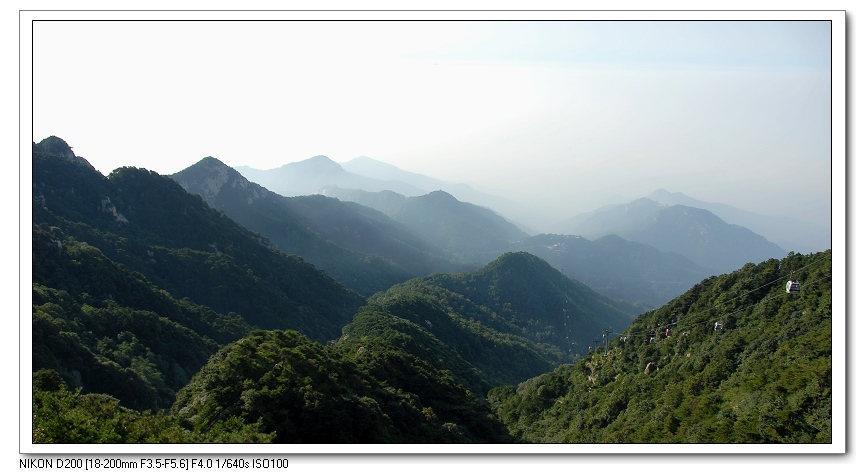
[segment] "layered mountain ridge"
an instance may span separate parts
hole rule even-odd
[[[743,227],[727,223],[708,210],[679,205],[665,205],[647,198],[641,198],[625,205],[615,206],[584,215],[579,216],[571,221],[570,229],[576,234],[592,239],[611,234],[619,235],[625,239],[650,245],[660,250],[678,253],[714,272],[728,272],[748,262],[759,262],[769,258],[780,258],[786,255],[786,251],[765,238]]]
[[[465,202],[443,190],[410,197],[390,191],[371,194],[389,212],[320,195],[285,197],[209,157],[172,177],[125,166],[104,177],[56,136],[33,145],[33,442],[53,443],[208,442],[425,443],[586,442],[827,442],[831,436],[831,252],[760,259],[719,276],[678,253],[634,240],[633,228],[594,238],[546,234],[532,237],[491,210]],[[638,222],[644,238],[665,239],[679,251],[719,253],[728,260],[762,258],[724,248],[714,238],[750,243],[753,238],[706,210],[644,200],[596,217],[595,223]],[[368,285],[368,299],[349,289],[330,273],[350,269]],[[801,295],[785,294],[782,283],[793,273],[802,283]],[[306,259],[315,251],[331,258],[332,269]],[[323,156],[309,164],[334,169]],[[266,232],[248,227],[259,221]]]
[[[315,194],[323,187],[329,185],[336,185],[351,189],[391,190],[407,195],[419,195],[425,193],[420,188],[395,180],[384,180],[372,178],[347,171],[339,164],[325,156],[319,155],[302,161],[286,164],[278,168],[267,170],[260,170],[245,166],[239,166],[234,168],[251,181],[255,182],[283,196],[295,196]]]
[[[238,172],[214,158],[208,158],[172,176],[188,192],[201,195],[210,206],[223,212],[246,227],[268,237],[271,243],[284,252],[298,255],[322,269],[350,288],[368,295],[409,278],[439,271],[456,271],[468,269],[466,265],[452,260],[443,250],[398,222],[370,209],[318,195],[285,197],[248,180]]]

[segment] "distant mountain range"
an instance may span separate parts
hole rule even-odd
[[[802,220],[783,216],[767,216],[743,210],[728,205],[697,200],[682,193],[672,193],[663,189],[659,189],[642,199],[635,200],[630,203],[604,206],[594,211],[582,213],[553,226],[557,233],[584,235],[588,237],[628,231],[639,218],[647,216],[664,206],[680,205],[709,211],[727,223],[747,228],[787,251],[806,253],[813,253],[831,248],[831,229]]]
[[[222,211],[240,224],[267,237],[273,245],[284,252],[299,255],[347,286],[363,294],[370,295],[407,279],[439,271],[463,271],[473,267],[455,261],[443,250],[402,224],[370,208],[320,195],[285,197],[249,181],[238,172],[214,158],[205,158],[194,165],[172,176],[188,192],[200,195],[211,207]]]
[[[344,169],[362,176],[390,181],[396,181],[405,183],[415,188],[424,190],[423,194],[439,190],[444,191],[461,201],[470,203],[491,209],[504,217],[527,233],[534,234],[535,216],[533,211],[514,200],[477,190],[468,184],[447,182],[416,173],[408,172],[397,167],[368,157],[362,156],[341,164]],[[356,187],[355,189],[370,191],[375,190]],[[410,197],[418,194],[400,193]],[[352,188],[335,184],[336,186],[348,189]],[[399,192],[395,189],[389,190]]]
[[[371,178],[347,171],[337,163],[327,157],[319,155],[299,162],[289,163],[278,168],[269,170],[261,170],[243,166],[234,167],[247,179],[283,196],[297,196],[315,194],[324,186],[334,185],[349,189],[361,189],[373,191],[391,190],[406,195],[418,195],[425,194],[424,190],[400,181]]]
[[[543,224],[538,221],[537,213],[513,200],[480,191],[466,184],[446,182],[420,174],[406,171],[392,165],[364,156],[339,164],[322,155],[269,170],[259,170],[244,166],[235,167],[248,179],[284,196],[297,196],[324,192],[344,200],[334,189],[339,188],[346,191],[394,192],[410,198],[439,190],[444,191],[461,201],[471,203],[492,209],[528,234],[535,235],[540,225],[545,231],[563,234],[579,234],[586,231],[582,226],[584,218],[612,207],[620,207],[620,204],[606,206],[553,225]],[[669,206],[677,204],[710,211],[728,223],[748,228],[787,251],[806,252],[818,252],[831,247],[831,229],[791,217],[762,215],[723,204],[701,201],[680,193],[673,193],[660,189],[645,197],[652,201]]]
[[[336,187],[325,187],[322,192],[342,200],[351,201],[379,210],[423,236],[449,252],[464,260],[486,263],[496,258],[514,242],[530,236],[517,226],[489,209],[461,201],[443,191],[435,191],[422,196],[407,197],[391,191],[385,191],[374,193],[358,190],[347,190]]]
[[[813,253],[823,251],[831,247],[831,229],[802,220],[783,216],[773,216],[763,215],[746,211],[724,204],[707,202],[698,200],[681,193],[672,193],[660,188],[647,197],[659,203],[670,205],[678,204],[710,211],[728,223],[745,227],[763,236],[768,240],[787,250],[802,253]],[[791,204],[795,211],[796,202],[792,199]]]
[[[260,170],[245,166],[238,166],[234,168],[248,179],[284,196],[297,196],[321,193],[323,189],[335,187],[347,190],[359,190],[369,192],[391,191],[408,197],[420,196],[435,191],[444,191],[461,201],[468,202],[502,212],[506,210],[513,223],[528,233],[532,233],[531,228],[517,222],[521,220],[531,221],[532,212],[518,203],[501,197],[479,191],[466,184],[447,182],[403,170],[395,166],[367,157],[359,157],[342,164],[336,162],[327,157],[319,155],[299,162],[289,163],[278,168],[267,170]]]
[[[743,227],[726,223],[708,210],[679,205],[668,206],[647,198],[641,198],[625,205],[611,207],[574,217],[569,223],[569,229],[574,234],[590,238],[614,234],[631,241],[643,243],[664,251],[679,253],[698,264],[718,273],[731,271],[748,262],[760,262],[769,258],[781,258],[787,254],[785,250],[761,236]]]
[[[707,210],[683,205],[667,205],[646,197],[621,206],[611,206],[573,218],[569,223],[572,234],[530,236],[513,223],[489,209],[459,200],[442,190],[409,197],[390,190],[372,192],[329,185],[318,190],[325,195],[285,197],[253,182],[214,158],[207,158],[172,176],[187,191],[201,196],[207,204],[262,236],[280,250],[303,257],[346,286],[368,296],[407,279],[437,272],[458,272],[471,270],[492,261],[506,251],[528,251],[545,259],[556,268],[605,295],[647,309],[657,307],[707,276],[735,269],[745,263],[785,256],[785,250],[743,227],[728,224]],[[323,176],[315,186],[341,176],[344,183],[377,183],[382,186],[408,181],[421,187],[443,183],[364,157],[345,163],[347,167],[368,174],[378,173],[383,179],[375,179],[347,171],[324,156],[281,167],[296,176]],[[89,167],[85,162],[53,140],[46,140],[40,147]],[[695,203],[689,197],[658,190],[654,197]],[[116,219],[126,218],[110,200],[104,209],[117,213]],[[731,215],[738,215],[730,206],[715,206]]]
[[[445,188],[458,188],[468,190],[472,189],[467,185],[447,183],[443,181],[420,174],[402,170],[401,168],[365,156],[361,156],[346,162],[341,163],[341,167],[350,172],[362,176],[392,182],[396,181],[405,183],[424,192],[414,194],[400,193],[408,195],[419,195],[434,190],[445,190]],[[391,191],[400,192],[395,189],[391,189]],[[358,187],[355,189],[364,189]]]
[[[440,190],[421,196],[407,197],[391,191],[370,192],[327,186],[321,192],[340,199],[318,195],[283,197],[249,181],[233,169],[213,158],[207,158],[172,176],[189,192],[199,194],[209,204],[248,228],[264,235],[280,250],[298,254],[350,288],[368,295],[405,280],[435,272],[468,271],[493,260],[504,252],[524,250],[542,257],[569,276],[587,284],[601,294],[635,304],[625,310],[631,314],[658,307],[713,273],[678,254],[660,251],[648,245],[609,236],[595,242],[574,236],[542,235],[531,237],[490,210],[460,201]],[[393,172],[383,176],[392,177],[400,173]]]
[[[651,195],[663,202],[645,197],[624,205],[610,206],[577,216],[560,225],[564,236],[586,236],[584,243],[610,235],[620,236],[620,240],[606,239],[603,246],[574,245],[572,238],[569,245],[539,245],[545,238],[531,240],[527,228],[485,208],[463,201],[442,189],[424,193],[425,189],[437,186],[466,194],[488,198],[466,186],[446,183],[366,157],[360,157],[340,165],[325,157],[320,156],[267,171],[237,168],[281,187],[287,192],[314,192],[377,210],[444,252],[432,254],[476,265],[490,262],[504,251],[525,250],[542,255],[570,276],[585,282],[605,295],[623,299],[644,308],[655,308],[707,276],[732,270],[747,262],[757,262],[786,255],[787,251],[747,228],[726,222],[705,208],[675,204],[680,202],[711,207],[739,221],[761,222],[764,228],[776,228],[768,224],[771,220],[727,206],[702,203],[683,195],[659,190]],[[236,215],[242,222],[278,241],[278,234],[253,225],[249,215]],[[778,218],[774,221],[796,226],[794,220]],[[386,260],[397,261],[381,252],[371,252]],[[620,262],[616,270],[609,270],[609,261]],[[324,266],[324,262],[310,254],[307,258]],[[354,285],[355,289],[368,294],[370,290]],[[638,249],[634,244],[649,246],[657,252],[645,247]],[[628,267],[630,279],[621,273]],[[331,226],[319,231],[323,237]],[[408,190],[408,195],[400,193],[396,189]],[[369,251],[340,244],[357,251]],[[353,281],[338,275],[340,281]],[[339,240],[325,237],[333,243]],[[648,253],[655,255],[647,261]],[[622,259],[623,254],[633,258]]]

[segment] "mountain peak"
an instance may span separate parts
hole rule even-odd
[[[323,155],[317,155],[308,159],[290,164],[302,168],[307,171],[332,174],[340,174],[345,172],[341,165],[328,157]]]
[[[412,200],[421,205],[429,207],[431,206],[441,212],[459,212],[456,210],[471,207],[472,205],[467,203],[463,203],[450,194],[441,190],[436,190],[423,195],[410,198]]]
[[[39,143],[39,148],[46,152],[59,155],[71,159],[75,157],[71,147],[62,139],[53,135],[47,138],[46,138]]]
[[[422,197],[439,202],[459,202],[455,197],[448,193],[444,191],[440,190],[436,190],[429,193]]]
[[[666,205],[647,197],[643,197],[630,202],[617,208],[614,208],[610,211],[617,213],[631,216],[635,219],[644,218],[664,208]]]
[[[472,300],[496,311],[513,321],[521,320],[530,328],[527,334],[533,334],[543,342],[550,343],[564,349],[572,349],[588,345],[592,334],[598,334],[604,329],[611,326],[623,328],[630,323],[631,317],[615,307],[609,299],[595,292],[585,285],[566,276],[535,255],[523,251],[506,253],[481,269],[458,276],[441,276],[435,278],[451,291],[471,296]],[[574,328],[580,327],[579,333],[568,334],[560,331],[548,332],[554,325],[562,329],[563,317],[568,317]],[[571,346],[574,340],[581,342],[578,346]]]
[[[209,166],[220,166],[229,167],[226,165],[218,159],[211,156],[207,156],[199,161],[198,164],[203,164]]]
[[[176,181],[188,192],[200,195],[210,206],[215,207],[216,199],[223,187],[228,184],[235,188],[239,187],[245,189],[250,188],[249,191],[257,198],[263,196],[266,191],[251,183],[236,170],[213,157],[208,156],[191,166],[171,176]]]
[[[528,252],[522,251],[516,252],[507,252],[501,255],[495,262],[505,263],[514,262],[529,262],[540,263],[544,261],[542,259]]]
[[[647,196],[649,199],[661,201],[661,200],[669,198],[672,195],[680,195],[683,193],[672,193],[665,189],[659,188]]]
[[[519,280],[537,280],[535,281],[557,279],[562,275],[550,266],[546,261],[530,253],[523,251],[517,252],[508,252],[504,254],[478,271],[479,274],[494,275],[493,280],[500,281],[504,278],[506,280],[510,280],[515,278]]]
[[[78,163],[87,166],[88,168],[95,169],[88,161],[83,158],[76,156],[71,148],[66,141],[54,135],[44,139],[37,144],[34,144],[34,151],[40,151],[51,154],[58,155],[69,161]]]
[[[302,161],[318,161],[323,162],[336,163],[328,157],[324,155],[316,155],[312,157]]]
[[[704,207],[700,204],[707,204],[697,200],[681,192],[670,192],[664,189],[658,189],[646,197],[648,198],[666,205],[682,204],[694,207]]]
[[[637,199],[626,205],[626,206],[630,205],[653,206],[657,207],[661,206],[661,203],[649,197],[643,197]]]
[[[203,173],[216,173],[230,175],[239,175],[238,172],[218,159],[208,155],[207,157],[203,158],[194,164],[177,173],[177,175],[184,174],[189,174],[186,172],[192,172],[199,175]]]

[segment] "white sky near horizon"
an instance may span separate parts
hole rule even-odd
[[[794,216],[830,225],[831,187],[831,22],[787,21],[685,21],[431,22],[315,21],[272,22],[36,21],[33,27],[33,141],[56,134],[105,175],[120,166],[138,166],[171,175],[210,155],[230,165],[268,169],[323,154],[341,163],[362,155],[446,181],[461,182],[538,207],[540,213],[562,219],[613,202],[626,202],[662,188],[706,201],[725,203],[751,211]]]

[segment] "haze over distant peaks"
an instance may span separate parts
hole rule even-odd
[[[417,173],[406,171],[393,165],[379,161],[369,157],[361,156],[343,164],[346,169],[365,176],[376,177],[401,181],[429,192],[437,190],[442,190],[453,196],[458,200],[489,208],[506,217],[513,220],[515,224],[520,225],[527,233],[534,233],[534,230],[529,228],[537,225],[535,213],[524,205],[506,196],[502,196],[481,191],[466,183],[456,183],[441,180]]]
[[[497,213],[487,208],[459,200],[445,191],[437,190],[424,195],[407,197],[393,192],[385,191],[376,193],[358,190],[347,190],[336,187],[329,187],[324,189],[325,194],[341,200],[351,201],[377,210],[400,222],[444,249],[465,259],[487,262],[495,258],[514,241],[528,237],[527,233]]]
[[[713,271],[726,272],[733,270],[748,262],[760,262],[770,258],[782,258],[787,251],[745,227],[729,224],[708,210],[676,204],[669,206],[647,198],[641,198],[626,204],[577,216],[568,222],[568,233],[594,238],[615,234],[632,241],[647,244],[663,251],[676,252]]]
[[[634,303],[635,309],[621,308],[627,312],[637,313],[659,307],[714,273],[678,253],[660,250],[650,245],[625,239],[615,234],[611,234],[592,240],[572,235],[541,234],[523,240],[514,245],[515,249],[526,251],[545,260],[568,276],[588,285],[596,291],[609,297]]]
[[[318,194],[321,188],[330,185],[339,186],[348,189],[361,189],[374,191],[391,190],[406,195],[422,195],[424,191],[406,183],[393,180],[385,180],[361,175],[347,171],[338,163],[325,156],[319,155],[302,161],[286,164],[278,168],[267,170],[260,170],[245,166],[238,166],[234,168],[251,181],[255,182],[283,196],[296,196]]]
[[[647,197],[662,204],[672,205],[677,204],[709,210],[728,223],[739,225],[750,229],[782,247],[788,250],[804,253],[817,252],[831,248],[831,229],[808,221],[785,216],[773,216],[763,215],[743,210],[726,204],[701,201],[681,193],[672,193],[659,188]],[[791,209],[795,210],[795,203]]]
[[[398,180],[415,186],[422,189],[434,189],[448,183],[420,174],[406,171],[396,166],[365,156],[361,156],[341,164],[345,170],[361,175],[386,180]]]
[[[171,176],[188,192],[199,195],[212,207],[221,211],[242,225],[269,238],[272,244],[284,252],[299,255],[353,290],[368,295],[409,278],[437,271],[455,271],[466,268],[447,259],[442,250],[381,213],[355,204],[319,195],[286,197],[272,192],[245,178],[234,169],[213,158],[205,158],[194,165]],[[327,167],[329,158],[318,157],[306,164],[315,166],[315,160]]]

